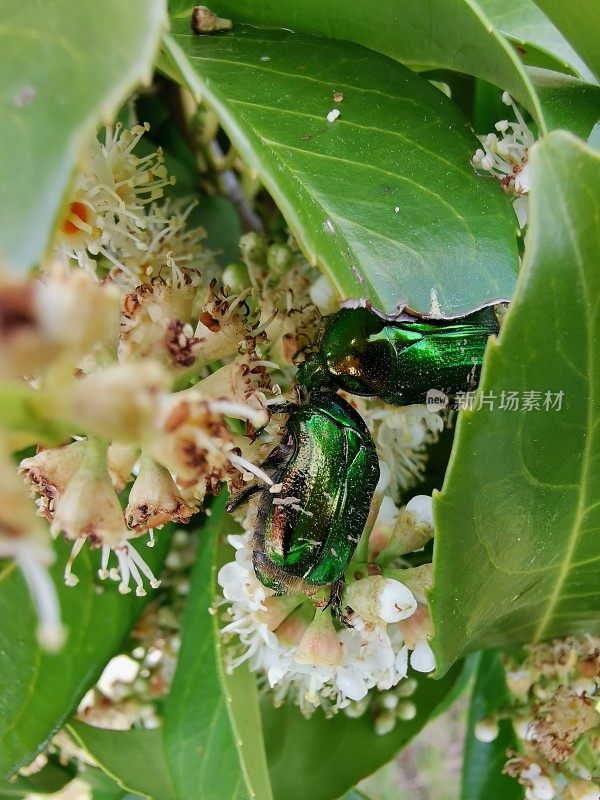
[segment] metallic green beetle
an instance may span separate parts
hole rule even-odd
[[[352,557],[369,514],[371,500],[379,477],[379,464],[374,444],[364,421],[350,405],[331,391],[312,392],[306,403],[292,407],[283,439],[261,466],[276,484],[281,484],[280,492],[274,493],[267,487],[252,486],[230,502],[229,509],[245,501],[251,493],[261,491],[254,535],[253,558],[255,572],[262,583],[279,594],[302,592],[311,595],[318,587],[334,583],[342,577]]]
[[[390,322],[369,308],[347,308],[324,318],[316,351],[301,364],[296,377],[298,383],[309,391],[326,386],[362,396],[375,396],[388,403],[400,406],[425,402],[429,390],[436,389],[452,396],[458,392],[473,389],[478,383],[485,346],[490,335],[498,332],[498,323],[492,308],[487,308],[460,319],[446,321],[411,319]]]

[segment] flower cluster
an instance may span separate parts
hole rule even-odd
[[[238,291],[213,277],[217,264],[201,243],[203,232],[186,225],[190,206],[160,199],[170,182],[159,152],[140,158],[133,153],[145,128],[122,130],[118,127],[108,132],[104,144],[93,141],[84,156],[50,261],[41,265],[36,277],[22,282],[0,281],[0,373],[3,379],[0,401],[4,408],[0,463],[7,476],[1,485],[0,557],[15,557],[29,583],[40,612],[40,637],[45,644],[58,646],[63,638],[55,594],[46,570],[53,557],[47,535],[12,464],[12,453],[29,447],[31,454],[20,462],[19,472],[37,498],[38,515],[47,521],[53,536],[63,535],[74,544],[64,575],[68,586],[78,582],[73,562],[85,543],[101,551],[99,578],[115,580],[123,594],[134,588],[139,596],[159,583],[131,541],[146,534],[152,546],[154,530],[171,521],[185,524],[201,507],[207,492],[217,492],[223,482],[237,490],[263,472],[253,463],[262,461],[265,438],[254,447],[248,435],[269,421],[269,403],[278,401],[282,388],[273,385],[268,371],[280,368],[279,381],[289,380],[291,356],[281,364],[273,362],[270,342],[295,341],[304,331],[305,303],[318,316],[308,297],[310,267],[287,246],[262,244],[264,272]],[[267,300],[267,263],[274,255],[287,263]],[[242,244],[239,271],[255,272],[257,260]],[[277,321],[277,336],[268,341],[266,329]]]
[[[132,540],[144,536],[152,547],[155,532],[169,522],[184,524],[202,507],[206,494],[218,492],[223,483],[236,492],[252,479],[270,480],[259,466],[282,435],[281,415],[271,416],[271,410],[291,388],[296,354],[316,339],[322,310],[334,311],[332,295],[292,244],[270,244],[253,232],[240,240],[240,262],[227,268],[218,281],[215,258],[203,247],[203,230],[188,226],[191,204],[162,197],[172,183],[159,150],[141,157],[135,154],[147,125],[128,130],[117,126],[107,131],[103,144],[93,139],[85,153],[48,262],[41,264],[36,277],[22,282],[0,281],[0,373],[3,379],[0,402],[12,412],[4,415],[1,465],[7,476],[1,485],[0,556],[17,559],[39,608],[41,640],[48,646],[60,646],[63,636],[55,594],[46,568],[53,558],[43,520],[54,537],[62,535],[73,544],[63,577],[70,587],[78,583],[75,559],[85,544],[100,552],[99,579],[116,581],[120,592],[142,595],[159,583]],[[309,654],[301,668],[302,650],[277,661],[279,695],[294,691],[301,673],[313,688],[307,694],[327,694],[333,708],[377,685],[388,689],[403,677],[411,633],[395,624],[389,635],[379,619],[358,611],[350,629],[333,632],[330,614],[313,612],[306,629],[339,637],[342,661],[314,670]],[[394,497],[422,475],[425,445],[434,439],[441,425],[438,415],[416,408],[389,413],[378,402],[358,400],[376,439],[384,472],[395,476],[388,493]],[[31,451],[19,464],[20,480],[11,462],[14,453],[25,448]],[[304,615],[311,604],[297,603],[292,618]],[[398,589],[396,578],[387,577],[385,594]],[[375,585],[381,576],[364,576],[362,586]],[[37,516],[21,480],[36,497]],[[420,646],[415,639],[413,661],[419,663]],[[249,578],[262,591],[250,569]],[[359,657],[364,665],[351,670]]]
[[[189,589],[189,571],[194,562],[198,543],[198,534],[178,529],[173,533],[171,546],[161,578],[160,602],[148,605],[131,633],[129,647],[109,662],[96,686],[85,695],[78,708],[78,718],[97,727],[124,730],[133,727],[157,727],[160,723],[160,709],[163,698],[168,694],[175,672],[180,644],[180,628]]]
[[[528,213],[528,195],[530,188],[529,165],[529,150],[535,141],[534,135],[525,121],[520,111],[508,93],[503,92],[502,101],[513,110],[517,122],[502,120],[495,124],[496,132],[479,137],[482,145],[474,154],[471,161],[474,168],[484,174],[497,178],[506,192],[516,196],[513,206],[521,228],[526,224]]]
[[[430,582],[430,567],[398,568],[400,555],[423,546],[432,536],[431,498],[418,496],[401,510],[396,509],[389,496],[384,504],[381,491],[375,501],[382,506],[363,560],[357,555],[347,575],[341,601],[342,615],[333,615],[326,596],[309,598],[301,594],[278,596],[259,582],[252,566],[251,533],[255,512],[251,509],[245,520],[246,533],[228,538],[236,550],[235,559],[221,568],[218,577],[226,606],[222,633],[230,642],[230,670],[246,661],[259,676],[262,686],[271,692],[274,703],[293,702],[308,716],[320,705],[328,715],[345,708],[351,714],[366,709],[367,694],[372,687],[387,693],[406,679],[409,662],[413,669],[423,672],[434,670],[435,663],[428,639],[432,632],[425,592]],[[406,719],[409,712],[407,703],[396,703],[394,714]],[[375,726],[383,733],[392,728],[388,724]]]
[[[506,773],[517,778],[524,787],[527,800],[600,800],[600,785],[597,780],[600,773],[600,719],[597,696],[600,685],[600,638],[589,635],[581,638],[572,637],[528,647],[525,659],[507,659],[507,685],[514,699],[512,707],[502,710],[496,717],[480,721],[475,734],[484,741],[491,741],[498,732],[498,718],[510,718],[521,747],[521,752],[511,754],[505,768]]]

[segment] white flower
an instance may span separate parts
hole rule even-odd
[[[410,616],[416,611],[417,603],[411,591],[398,580],[377,575],[368,577],[350,584],[344,595],[345,603],[349,606],[364,619],[373,622],[396,623]]]
[[[305,715],[309,715],[319,704],[331,713],[365,697],[370,688],[389,689],[406,676],[407,657],[397,624],[387,626],[379,616],[377,622],[368,622],[355,612],[351,617],[351,626],[338,630],[333,623],[330,610],[314,609],[311,601],[300,595],[277,598],[257,580],[252,564],[251,533],[228,539],[237,548],[235,561],[222,566],[218,578],[228,609],[229,621],[221,631],[230,641],[230,670],[247,660],[251,669],[263,676],[264,683],[269,686],[276,704],[288,699],[297,704]],[[398,581],[384,579],[378,595],[379,609],[385,616],[397,618],[396,601],[417,603]],[[408,613],[408,606],[401,611]],[[290,614],[281,621],[286,612]]]
[[[479,137],[483,147],[477,150],[471,160],[473,167],[497,178],[506,192],[519,196],[513,205],[522,228],[527,221],[527,195],[530,189],[529,159],[529,150],[535,139],[532,132],[525,122],[518,108],[508,93],[504,92],[502,98],[504,103],[513,109],[517,122],[502,120],[495,124],[499,137],[495,132]]]
[[[532,761],[520,770],[519,782],[526,786],[525,793],[526,800],[553,800],[557,793],[554,785],[550,778],[542,772],[540,765],[536,762]],[[519,762],[519,759],[514,760]]]
[[[443,427],[443,421],[438,413],[432,413],[426,405],[413,405],[402,408],[392,408],[377,401],[363,402],[358,409],[372,431],[380,458],[390,469],[390,483],[389,492],[396,501],[404,491],[423,477],[426,464],[426,450],[430,444],[436,441]]]
[[[10,558],[14,559],[26,582],[38,614],[38,639],[43,647],[48,650],[58,650],[64,641],[64,632],[60,618],[60,610],[56,591],[48,570],[54,559],[54,554],[50,546],[50,539],[41,522],[34,512],[34,508],[11,460],[7,444],[0,430],[0,558]]]
[[[430,495],[416,495],[406,504],[406,510],[411,513],[414,517],[416,525],[421,526],[425,526],[429,528],[433,531],[433,522],[432,499]]]
[[[84,156],[82,169],[77,177],[66,216],[59,226],[56,245],[58,251],[77,261],[81,267],[95,272],[96,263],[93,257],[102,255],[121,272],[128,272],[125,255],[131,255],[135,261],[138,252],[148,250],[148,237],[146,229],[149,218],[143,207],[161,197],[165,186],[174,182],[167,174],[160,150],[141,158],[134,155],[133,150],[149,126],[136,126],[129,131],[118,123],[112,128],[107,128],[104,144],[92,139]]]

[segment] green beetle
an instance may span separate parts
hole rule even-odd
[[[428,390],[437,389],[453,397],[457,392],[473,389],[478,383],[484,350],[489,336],[498,332],[498,323],[492,308],[487,308],[457,320],[426,320],[415,318],[391,322],[368,307],[345,308],[323,320],[316,352],[308,356],[297,372],[297,382],[309,391],[326,386],[362,396],[375,396],[388,403],[399,406],[426,402]]]
[[[269,487],[250,487],[229,503],[229,510],[248,499],[251,493],[261,491],[254,534],[253,557],[255,572],[262,583],[279,594],[302,592],[311,595],[321,586],[332,584],[341,579],[353,555],[369,514],[371,500],[379,477],[379,464],[374,444],[364,421],[350,405],[331,391],[317,391],[310,394],[307,402],[292,407],[281,443],[274,449],[262,466],[280,491],[273,493]]]

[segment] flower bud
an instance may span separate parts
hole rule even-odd
[[[324,275],[320,275],[310,288],[310,297],[312,301],[317,307],[323,315],[331,314],[337,311],[339,307],[339,302],[329,281]]]
[[[417,708],[413,702],[406,700],[400,702],[397,708],[396,712],[397,718],[403,721],[409,721],[415,718],[417,714]]]
[[[160,394],[170,389],[170,379],[167,372],[154,361],[141,361],[134,364],[117,365],[91,375],[87,375],[75,381],[68,403],[63,412],[70,419],[91,434],[121,441],[139,443],[148,439],[149,433],[154,431],[159,398]]]
[[[431,496],[421,495],[411,499],[405,508],[400,511],[396,520],[390,541],[381,554],[379,561],[383,563],[390,563],[400,556],[423,547],[433,537],[433,522],[431,504]]]
[[[128,525],[137,535],[171,521],[175,521],[181,524],[187,523],[196,510],[185,502],[181,496],[169,471],[163,466],[159,464],[150,456],[143,455],[138,475],[131,489],[125,515]]]
[[[280,645],[285,648],[295,646],[299,644],[310,625],[315,615],[314,609],[307,603],[297,608],[288,615],[274,631]],[[268,598],[265,604],[269,609],[269,600],[275,600],[275,598]]]
[[[224,286],[229,288],[233,294],[237,294],[247,289],[250,285],[250,281],[247,268],[243,265],[239,263],[232,263],[227,266],[223,272],[222,279]]]
[[[433,523],[432,500],[431,496],[425,495],[417,495],[410,500],[406,506],[406,510],[414,516],[415,525],[431,529],[433,535]]]
[[[418,687],[418,682],[413,678],[406,678],[400,682],[397,687],[396,692],[400,697],[409,697],[415,692]]]
[[[62,531],[67,538],[75,540],[81,537],[89,537],[93,542],[114,546],[120,543],[128,535],[121,507],[108,473],[106,459],[107,445],[93,440],[88,440],[82,462],[69,483],[65,491],[56,504],[51,530],[56,534]]]
[[[395,522],[398,514],[398,510],[394,502],[389,496],[385,495],[382,499],[377,517],[369,538],[369,551],[375,556],[384,550],[389,543],[391,538]]]
[[[433,627],[429,610],[424,604],[418,604],[415,611],[411,617],[400,622],[399,626],[402,633],[403,638],[409,649],[414,649],[419,641],[425,637],[433,635]]]
[[[600,800],[600,787],[596,782],[580,779],[569,782],[567,789],[566,796],[567,800]]]
[[[239,243],[240,254],[243,262],[248,268],[251,276],[255,278],[266,270],[267,258],[267,246],[264,237],[255,232],[248,232],[241,237]]]
[[[411,667],[416,671],[425,673],[433,671],[436,667],[435,658],[432,650],[426,639],[421,639],[416,645],[411,655],[410,660]]]
[[[399,627],[405,642],[409,649],[413,650],[410,657],[410,663],[413,669],[419,672],[429,672],[435,669],[435,658],[427,639],[434,633],[429,610],[426,606],[419,604],[415,613],[409,618],[400,622]]]
[[[377,622],[396,623],[409,617],[416,611],[417,603],[411,591],[399,581],[379,575],[371,576],[355,582],[347,587],[344,598],[345,604],[349,606],[360,616],[368,622]]]
[[[506,680],[507,686],[510,692],[518,696],[523,696],[527,694],[534,681],[534,677],[529,669],[523,667],[523,668],[512,670],[506,670]]]
[[[312,622],[304,634],[293,659],[299,664],[306,664],[331,668],[339,666],[342,660],[343,648],[338,634],[334,627],[331,615],[327,610],[323,611],[317,610]]]
[[[287,271],[291,264],[293,256],[291,248],[286,245],[276,243],[269,246],[267,253],[267,264],[270,274],[280,275]]]
[[[299,595],[285,595],[283,596],[274,596],[268,597],[264,600],[263,604],[266,610],[257,612],[257,617],[260,621],[265,623],[270,631],[275,631],[302,602],[303,598]]]
[[[413,594],[419,604],[427,604],[427,593],[432,584],[432,564],[428,563],[416,567],[398,571],[399,577],[401,576],[402,581]]]
[[[385,735],[393,730],[396,724],[396,715],[393,711],[385,710],[375,716],[374,725],[375,733],[380,736]]]
[[[474,735],[477,740],[483,743],[489,743],[495,741],[499,733],[499,726],[497,720],[491,716],[477,721],[474,727]]]
[[[365,697],[358,701],[353,701],[347,706],[343,707],[343,712],[349,719],[357,719],[363,716],[370,706],[370,700],[367,694]]]

